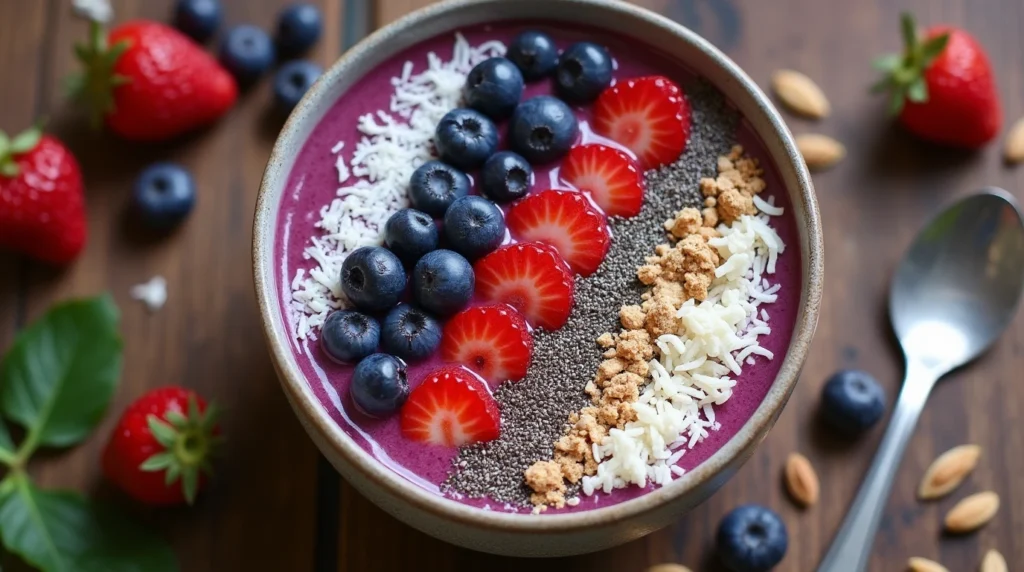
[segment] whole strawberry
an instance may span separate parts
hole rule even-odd
[[[71,152],[56,138],[43,134],[39,128],[32,128],[11,139],[0,130],[0,247],[22,253],[45,262],[62,265],[73,261],[83,249],[87,235],[82,178],[79,166]]]
[[[98,23],[91,23],[91,44],[77,46],[76,53],[84,66],[83,73],[72,78],[72,92],[90,106],[95,121],[103,120],[111,130],[126,139],[138,141],[162,141],[191,131],[214,122],[232,107],[238,95],[237,85],[230,74],[188,37],[164,24],[148,21],[131,21],[114,28],[107,37]]]
[[[207,407],[205,401],[194,392],[180,387],[171,386],[153,390],[140,397],[125,410],[104,450],[102,462],[104,475],[129,495],[144,504],[155,506],[166,506],[192,502],[205,485],[211,469],[210,459],[218,439],[217,415],[214,406]]]
[[[874,87],[878,91],[889,91],[891,98],[891,111],[909,131],[927,140],[954,146],[977,148],[992,140],[1000,130],[1002,115],[992,69],[983,47],[967,32],[950,26],[938,26],[928,29],[922,39],[918,34],[912,16],[903,13],[902,22],[905,50],[901,55],[887,55],[875,63],[887,76]]]

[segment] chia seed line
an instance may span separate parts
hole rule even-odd
[[[733,143],[739,116],[727,107],[720,93],[704,81],[690,83],[685,90],[691,109],[691,133],[685,153],[673,164],[645,174],[646,188],[644,205],[637,216],[626,219],[615,217],[608,220],[613,238],[607,257],[594,275],[575,279],[575,305],[566,325],[557,331],[535,331],[533,360],[527,376],[519,382],[503,384],[494,392],[502,413],[501,436],[495,441],[463,447],[454,461],[454,467],[442,487],[444,491],[528,507],[531,490],[523,482],[523,471],[536,461],[553,458],[553,444],[564,432],[569,414],[591,404],[583,388],[592,379],[602,358],[594,340],[602,333],[619,331],[618,314],[621,305],[637,303],[645,288],[635,277],[636,267],[666,238],[662,223],[684,207],[701,207],[704,199],[697,185],[702,177],[715,177],[718,156],[727,154]],[[566,498],[578,495],[578,487],[569,487]]]

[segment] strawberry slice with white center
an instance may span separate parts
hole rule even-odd
[[[503,246],[478,261],[474,266],[477,294],[484,300],[509,304],[521,312],[532,326],[549,330],[556,330],[566,323],[572,307],[574,283],[571,271],[554,249],[541,243],[528,242]]]
[[[608,88],[600,95],[594,106],[593,129],[599,134],[615,141],[631,150],[637,157],[641,168],[647,170],[669,164],[678,159],[684,150],[689,136],[691,119],[689,105],[681,89],[674,82],[662,76],[648,76],[625,81]]]
[[[403,435],[410,440],[441,446],[454,447],[496,439],[500,433],[500,413],[497,403],[488,391],[485,384],[471,372],[459,366],[445,366],[429,374],[411,394],[402,408],[400,422]]]
[[[513,236],[522,240],[541,242],[553,246],[574,271],[583,276],[591,275],[602,262],[611,243],[605,217],[592,206],[585,196],[575,191],[546,190],[521,199],[507,212],[506,223]]]
[[[440,356],[442,360],[461,364],[471,369],[494,386],[506,380],[517,381],[525,377],[532,357],[533,341],[525,319],[515,308],[505,304],[492,304],[465,309],[450,319],[445,326],[440,347]]]
[[[631,217],[639,213],[643,203],[644,187],[643,176],[635,161],[625,153],[617,149],[599,144],[588,144],[575,147],[570,150],[560,169],[560,175],[563,180],[574,187],[588,192],[599,207],[609,216]]]

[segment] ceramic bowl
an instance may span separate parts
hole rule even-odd
[[[811,181],[791,135],[767,97],[739,67],[706,40],[676,23],[642,8],[611,0],[464,0],[437,4],[413,13],[369,36],[339,59],[311,89],[287,121],[275,145],[261,185],[254,226],[254,276],[264,330],[285,395],[311,438],[335,467],[355,488],[394,517],[440,539],[480,551],[519,556],[558,556],[596,551],[632,540],[663,527],[709,497],[736,471],[763,439],[779,415],[795,385],[815,327],[818,314],[823,269],[820,221]],[[345,91],[378,64],[423,40],[469,26],[493,21],[526,19],[584,25],[630,38],[666,53],[715,85],[741,113],[766,146],[790,198],[798,227],[803,285],[795,329],[781,369],[763,402],[738,433],[701,465],[666,486],[621,503],[593,510],[551,515],[513,514],[479,509],[429,493],[382,466],[348,437],[319,403],[293,356],[280,306],[280,289],[273,252],[277,215],[289,173],[299,150],[321,117]]]

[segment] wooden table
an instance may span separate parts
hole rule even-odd
[[[834,115],[819,125],[793,119],[794,132],[820,131],[845,142],[850,156],[833,171],[814,176],[824,220],[827,268],[826,295],[817,335],[801,384],[765,444],[720,493],[669,528],[619,548],[589,556],[548,561],[525,561],[484,555],[450,546],[405,526],[378,510],[340,479],[305,436],[279,390],[263,342],[252,289],[249,251],[253,208],[260,178],[280,121],[268,112],[269,85],[258,86],[215,128],[173,144],[140,147],[88,131],[63,99],[60,80],[76,67],[70,46],[86,32],[62,0],[0,0],[0,129],[18,132],[40,116],[73,148],[85,169],[91,240],[80,262],[60,272],[9,254],[0,254],[0,348],[6,348],[15,332],[58,299],[110,290],[122,307],[126,354],[125,372],[112,409],[118,411],[147,388],[176,382],[193,387],[228,406],[223,428],[228,437],[215,486],[194,509],[138,513],[172,540],[184,570],[547,570],[642,570],[649,564],[677,560],[699,571],[716,570],[711,549],[715,527],[723,513],[742,502],[760,502],[777,509],[788,522],[791,545],[781,570],[813,570],[834,533],[881,437],[880,427],[859,442],[843,445],[820,431],[815,412],[824,377],[839,367],[863,367],[878,376],[894,400],[901,374],[901,360],[886,326],[885,295],[891,270],[918,226],[945,201],[986,184],[1001,185],[1022,197],[1024,171],[1003,167],[997,145],[975,154],[944,150],[919,143],[886,124],[883,102],[866,94],[874,75],[868,63],[879,52],[898,48],[898,11],[912,8],[923,23],[947,21],[967,27],[989,47],[1008,119],[1024,115],[1023,4],[1017,0],[923,0],[836,2],[803,0],[644,0],[640,3],[685,23],[724,49],[762,86],[780,66],[800,69],[819,81],[833,102]],[[872,558],[872,570],[898,570],[914,554],[942,561],[950,570],[975,570],[985,550],[998,547],[1013,566],[1024,561],[1024,459],[1024,392],[1019,383],[1024,355],[1024,313],[985,360],[953,376],[936,389],[900,470]],[[124,214],[130,187],[142,166],[159,159],[174,159],[191,167],[201,184],[198,208],[181,231],[162,241],[139,233]],[[312,56],[325,65],[370,30],[430,1],[418,0],[320,0],[327,30]],[[43,485],[71,487],[117,498],[100,479],[97,458],[115,417],[111,416],[84,446],[39,460],[31,470]],[[914,490],[927,464],[940,452],[965,442],[983,445],[981,466],[951,498],[929,505],[914,501]],[[977,534],[953,539],[940,534],[941,517],[956,499],[985,488],[999,492],[1003,505],[995,521]],[[822,502],[806,512],[788,503],[780,483],[780,468],[791,451],[804,452],[817,467],[822,483]],[[283,0],[225,0],[228,23],[250,22],[269,28]],[[130,287],[158,273],[168,278],[170,299],[163,311],[152,315],[127,295]],[[172,0],[121,0],[114,2],[117,18],[167,18]]]

